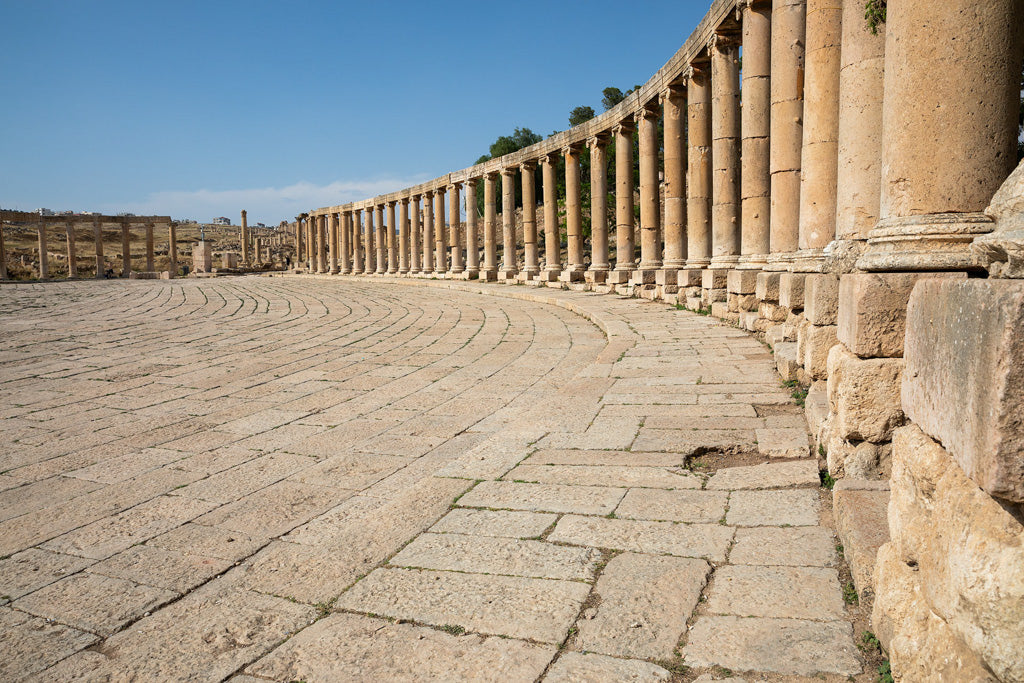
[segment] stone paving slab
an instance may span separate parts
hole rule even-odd
[[[685,524],[669,522],[632,520],[574,516],[569,515],[562,518],[549,536],[549,540],[578,545],[655,554],[668,554],[682,557],[701,558],[717,562],[724,561],[727,548],[733,537],[734,528],[716,524]]]
[[[778,491],[735,491],[730,496],[729,510],[726,517],[726,523],[740,526],[813,526],[819,524],[819,499],[817,490],[780,490]]]
[[[459,500],[459,506],[468,507],[501,508],[522,510],[603,515],[611,513],[625,494],[625,489],[593,486],[577,486],[501,481],[485,481],[478,485]]]
[[[660,666],[643,661],[624,659],[590,653],[564,652],[551,667],[543,680],[547,683],[597,683],[601,681],[633,681],[639,683],[647,683],[671,680],[671,673]]]
[[[699,489],[703,483],[701,479],[689,472],[676,469],[614,465],[608,466],[574,465],[570,466],[522,464],[515,467],[502,478],[508,480],[548,484],[562,484],[578,486],[644,487],[666,489]]]
[[[769,617],[823,620],[839,620],[845,615],[844,604],[839,590],[838,575],[836,569],[812,567],[755,566],[737,565],[721,567],[715,573],[714,584],[708,595],[707,612],[713,614],[752,617]]]
[[[724,520],[728,496],[726,492],[693,490],[677,490],[630,489],[615,511],[616,516],[621,518],[696,523],[714,523]],[[699,481],[695,476],[690,478]]]
[[[452,510],[434,525],[430,530],[436,533],[453,533],[486,536],[517,538],[532,538],[538,536],[557,521],[557,515],[548,513],[539,513],[520,511],[498,511],[467,509],[458,508]]]

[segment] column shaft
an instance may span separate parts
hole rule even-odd
[[[39,222],[37,229],[37,246],[39,254],[38,279],[44,279],[48,278],[48,250],[45,220]]]
[[[409,198],[404,197],[400,200],[399,213],[399,232],[400,236],[399,259],[399,273],[404,274],[408,274],[410,270],[410,237],[409,232],[410,228],[409,213]]]
[[[681,87],[673,85],[662,95],[664,130],[664,194],[665,198],[664,255],[664,270],[678,270],[686,266],[687,248],[685,235],[686,229],[686,174],[687,155],[685,131],[686,108],[685,93]]]
[[[339,248],[339,243],[338,214],[332,213],[327,215],[329,253],[329,272],[332,274],[338,274],[340,269],[338,256]]]
[[[364,273],[371,274],[375,272],[377,267],[376,256],[376,245],[373,207],[365,207],[365,264]]]
[[[496,187],[497,173],[492,172],[485,175],[484,180],[484,265],[482,271],[490,280],[496,277],[497,271],[496,244],[496,225],[497,221],[496,202]]]
[[[93,226],[95,256],[96,278],[105,278],[106,274],[105,261],[103,245],[102,225],[99,219],[94,219]]]
[[[152,272],[154,268],[154,227],[152,223],[146,223],[145,228],[146,264],[146,272]]]
[[[364,260],[362,239],[361,235],[362,231],[362,216],[361,211],[357,209],[352,211],[351,215],[353,224],[352,235],[353,264],[352,269],[353,274],[360,274],[364,272]]]
[[[131,270],[131,240],[130,225],[126,223],[121,224],[122,234],[122,270],[121,277],[128,278]],[[43,238],[45,241],[45,233]]]
[[[424,224],[423,247],[423,258],[422,269],[425,274],[429,274],[433,272],[434,268],[433,249],[434,245],[433,196],[433,191],[428,191],[423,195],[424,201]]]
[[[249,265],[251,258],[249,240],[249,233],[247,223],[247,212],[242,209],[241,214],[240,241],[241,245],[241,257],[244,265]]]
[[[77,278],[77,257],[75,240],[76,238],[74,223],[69,221],[65,224],[68,265],[68,278]]]
[[[421,195],[412,195],[409,209],[411,218],[410,241],[410,273],[420,273],[422,269],[421,262],[421,244],[422,232],[421,209]]]
[[[168,249],[169,265],[169,271],[171,279],[177,277],[178,272],[178,262],[176,229],[176,225],[172,222],[168,224],[168,237],[169,245]]]
[[[625,122],[616,126],[613,130],[615,144],[616,184],[616,261],[615,270],[626,275],[634,269],[635,261],[635,223],[633,190],[634,186],[632,161],[633,157],[633,126]]]
[[[329,272],[327,257],[327,221],[325,215],[318,215],[316,220],[318,260],[317,273],[325,273]]]
[[[543,208],[545,243],[545,256],[546,262],[544,271],[548,280],[557,279],[561,272],[560,251],[560,230],[558,212],[556,176],[557,158],[553,153],[541,158],[542,172]]]
[[[390,199],[387,203],[387,229],[388,264],[387,273],[392,274],[397,273],[399,269],[398,262],[398,255],[396,245],[397,235],[396,212],[396,206],[397,202]]]
[[[539,272],[539,260],[537,242],[536,208],[537,210],[535,178],[536,162],[531,161],[520,164],[523,213],[524,243],[524,267],[523,271],[528,279],[535,277]]]
[[[457,274],[462,273],[464,269],[462,251],[461,228],[461,212],[460,193],[461,183],[453,183],[449,188],[449,242],[451,254],[451,272]]]
[[[503,247],[501,271],[504,278],[509,279],[514,278],[517,273],[516,244],[515,235],[515,168],[506,168],[501,171],[502,187],[502,213]]]
[[[756,268],[766,264],[770,245],[771,180],[770,167],[771,53],[771,3],[758,0],[745,0],[739,4],[742,8],[743,54],[741,131],[742,141],[741,164],[741,262],[743,266]]]
[[[442,274],[446,272],[447,266],[445,216],[445,188],[440,187],[435,190],[434,197],[435,227],[435,273]]]
[[[0,280],[4,280],[8,279],[8,272],[6,258],[6,250],[4,242],[3,227],[2,220],[0,220]]]
[[[591,276],[594,281],[603,281],[604,274],[610,269],[607,198],[607,133],[590,138],[588,142],[590,152],[591,208],[591,264],[589,269],[590,273],[601,273],[600,277]]]
[[[661,267],[660,238],[660,198],[658,152],[658,109],[656,103],[651,103],[637,115],[639,139],[640,211],[641,262],[638,270],[653,271]],[[650,278],[645,274],[644,279],[654,283],[654,273],[650,271]]]
[[[467,271],[472,278],[479,273],[478,226],[477,201],[477,188],[478,178],[469,178],[466,183],[466,231]]]
[[[386,230],[384,218],[384,207],[381,203],[374,206],[374,211],[376,227],[376,273],[383,274],[387,271],[387,245]]]
[[[567,245],[567,259],[566,268],[568,281],[583,279],[582,274],[585,270],[583,248],[581,190],[580,147],[575,144],[562,149],[565,162],[565,198]]]
[[[739,45],[733,36],[716,35],[710,45],[712,92],[712,158],[713,164],[712,187],[712,267],[727,267],[738,262],[740,243],[739,215],[740,205],[739,172],[740,168],[739,55]]]

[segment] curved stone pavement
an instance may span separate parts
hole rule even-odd
[[[709,319],[655,304],[591,294],[462,283],[303,277],[6,285],[0,288],[0,551],[0,676],[6,679],[158,680],[664,680],[685,661],[691,672],[747,671],[843,679],[862,670],[840,588],[834,537],[827,525],[802,415],[780,386],[766,350],[746,334]],[[687,470],[687,456],[707,451],[744,453],[749,466]]]

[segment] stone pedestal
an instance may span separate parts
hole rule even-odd
[[[194,272],[208,273],[212,271],[212,243],[205,241],[199,241],[197,244],[193,245],[192,254],[193,263],[192,268]]]

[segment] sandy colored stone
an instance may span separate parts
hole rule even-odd
[[[666,554],[684,557],[700,558],[715,562],[724,561],[726,548],[733,537],[733,529],[719,524],[684,524],[669,522],[632,520],[573,516],[569,515],[562,518],[549,536],[549,541],[654,554]]]
[[[807,457],[808,447],[808,436],[805,428],[763,428],[755,430],[758,451],[766,456],[778,458],[802,458]]]
[[[728,495],[723,492],[682,490],[678,491],[649,489],[630,489],[615,511],[616,516],[629,519],[639,519],[697,523],[713,523],[723,519]]]
[[[483,507],[584,514],[609,514],[625,494],[624,489],[592,486],[571,486],[551,484],[537,484],[500,481],[486,481],[479,484],[459,499],[458,505],[466,507]]]
[[[681,466],[685,460],[685,456],[681,454],[663,453],[645,453],[632,451],[576,450],[554,450],[542,449],[529,456],[523,463],[530,465],[578,465],[601,466],[656,467],[663,467],[667,468]]]
[[[554,579],[571,580],[586,580],[592,577],[600,554],[592,549],[562,547],[540,541],[427,533],[419,536],[388,561],[392,566]]]
[[[827,368],[827,360],[830,349],[837,344],[836,325],[826,325],[822,326],[808,325],[803,330],[803,344],[802,363],[810,381],[827,379],[828,375]]]
[[[190,590],[229,568],[234,563],[230,560],[183,553],[144,545],[140,545],[125,550],[89,568],[89,572],[114,577],[126,579],[138,583],[165,589],[181,594]]]
[[[42,550],[34,547],[0,561],[0,595],[13,600],[94,564],[94,560]]]
[[[758,465],[725,468],[717,470],[708,480],[706,487],[709,490],[730,490],[780,488],[796,486],[816,486],[819,482],[817,465],[814,460],[806,459],[805,460],[777,463],[765,463]]]
[[[612,559],[605,568],[595,587],[595,593],[600,596],[600,604],[579,622],[578,647],[584,650],[623,657],[646,659],[671,659],[675,647],[686,628],[686,622],[696,605],[710,569],[706,561],[662,556],[655,556],[626,553]]]
[[[707,604],[709,614],[733,615],[747,617],[765,617],[824,620],[841,620],[844,616],[844,605],[839,586],[837,569],[809,567],[734,565],[719,568],[715,573]]]
[[[290,475],[289,480],[322,486],[360,490],[367,488],[408,463],[406,458],[390,455],[362,454],[347,454],[333,457]]]
[[[401,624],[354,614],[334,614],[306,629],[246,669],[251,674],[276,680],[356,680],[419,681],[423,680],[532,681],[538,677],[555,653],[554,647],[531,644],[509,639],[474,635],[455,636],[430,628]]]
[[[434,525],[430,530],[435,533],[451,533],[514,538],[531,538],[539,535],[558,519],[555,514],[529,512],[525,511],[481,510],[456,508],[452,510]]]
[[[806,274],[801,273],[795,273],[785,272],[780,274],[779,283],[779,305],[791,311],[799,311],[803,309],[804,305],[804,287]]]
[[[834,566],[836,561],[835,542],[832,531],[824,527],[807,526],[787,528],[759,527],[737,529],[735,542],[729,554],[730,564],[743,565],[819,566],[823,567]]]
[[[804,313],[808,321],[816,326],[836,326],[839,304],[839,279],[831,274],[808,274],[805,279],[805,300]]]
[[[676,468],[618,466],[598,466],[580,465],[568,466],[523,464],[513,469],[504,476],[504,480],[524,481],[549,484],[583,485],[625,487],[643,487],[667,489],[693,489],[700,488],[701,480],[690,472]]]
[[[397,569],[378,569],[351,588],[336,603],[337,608],[415,620],[437,626],[460,626],[469,631],[529,639],[549,643],[558,643],[564,638],[589,590],[589,586],[582,583],[525,578]]]
[[[620,659],[599,654],[571,652],[567,651],[562,653],[552,665],[544,679],[545,683],[600,683],[604,681],[633,681],[637,682],[660,681],[667,681],[671,679],[670,672],[656,665],[644,661]]]
[[[810,676],[820,673],[833,673],[852,676],[860,673],[862,669],[850,623],[839,621],[822,622],[790,619],[764,618],[744,618],[732,616],[707,616],[699,618],[690,631],[683,655],[688,665],[694,667],[722,666],[729,669],[744,671],[751,670]]]
[[[758,299],[763,302],[777,302],[779,294],[779,281],[780,273],[774,272],[758,272],[756,277],[755,294]]]
[[[845,557],[849,563],[855,586],[862,598],[869,598],[874,595],[873,572],[878,548],[889,540],[889,528],[887,518],[889,495],[888,488],[879,490],[857,487],[857,482],[847,479],[840,479],[833,488],[833,514],[838,535],[843,545]],[[869,482],[873,484],[886,484],[886,482]]]
[[[0,609],[0,649],[4,653],[0,660],[0,677],[10,681],[21,680],[46,668],[66,657],[95,643],[99,639],[96,635],[4,607]]]
[[[218,558],[233,561],[239,560],[252,554],[267,541],[262,538],[252,537],[245,533],[201,525],[190,522],[147,541],[147,545],[188,554]]]
[[[842,345],[835,345],[830,351],[828,357],[828,389],[833,435],[846,440],[879,442],[888,440],[893,429],[901,425],[905,420],[900,401],[900,385],[903,369],[903,360],[896,358],[882,358],[860,359]]]
[[[778,526],[782,525],[801,526],[816,526],[819,522],[818,516],[819,504],[817,491],[812,489],[798,490],[742,491],[734,491],[730,496],[726,522],[731,525],[744,526]]]
[[[195,520],[197,524],[216,526],[226,530],[240,532],[253,536],[269,537],[283,534],[309,519],[316,514],[352,495],[353,492],[283,481],[260,490],[238,501],[222,506]]]

